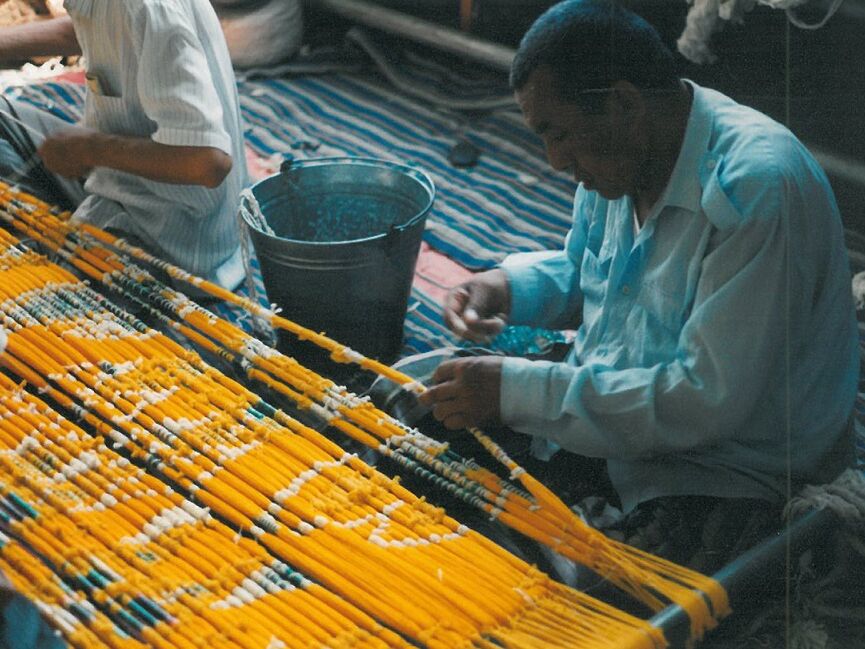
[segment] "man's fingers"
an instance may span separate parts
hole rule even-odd
[[[456,430],[486,421],[496,421],[499,416],[499,397],[501,358],[496,356],[477,357],[453,359],[440,363],[432,378],[434,384],[419,397],[420,402],[431,409],[435,418],[444,424],[447,429]]]
[[[471,326],[472,330],[477,333],[482,333],[489,336],[497,335],[506,326],[506,319],[504,314],[497,314],[490,317],[476,320]]]
[[[469,292],[466,286],[459,286],[449,291],[445,300],[445,309],[453,311],[461,314],[465,308],[469,301]]]
[[[456,334],[461,337],[465,337],[468,332],[468,327],[463,318],[463,314],[466,306],[469,300],[469,293],[466,287],[460,286],[450,291],[445,300],[444,316],[445,324]]]
[[[450,311],[445,312],[444,320],[447,327],[460,338],[466,338],[471,334],[464,320],[458,315]]]
[[[448,400],[436,403],[432,410],[432,412],[435,418],[441,422],[458,414],[460,410],[454,400]]]
[[[459,430],[467,427],[469,420],[466,409],[466,404],[462,401],[458,399],[449,399],[437,403],[433,406],[432,411],[433,416],[445,426],[449,430]]]
[[[425,406],[430,407],[441,402],[454,399],[458,392],[458,388],[450,382],[432,386],[417,398]]]
[[[470,323],[466,320],[466,328],[465,332],[461,334],[464,339],[479,343],[486,343],[499,334],[506,325],[506,321],[502,315],[498,315],[488,318],[478,319]]]
[[[500,332],[506,323],[506,316],[501,313],[489,313],[489,306],[485,298],[489,297],[482,287],[472,287],[468,285],[462,285],[450,291],[445,299],[444,320],[449,329],[462,338],[475,342],[486,342]]]
[[[434,383],[439,387],[444,383],[451,380],[457,376],[457,370],[463,359],[452,359],[444,361],[437,366],[432,378]]]

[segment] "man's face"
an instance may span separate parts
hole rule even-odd
[[[560,100],[556,85],[557,81],[548,66],[542,66],[533,71],[525,85],[515,95],[528,126],[543,139],[549,164],[556,170],[571,170],[574,179],[588,190],[596,191],[606,199],[613,200],[634,192],[640,161],[637,144],[633,137],[633,124],[623,118],[623,113],[611,104],[616,100],[612,89],[604,100],[605,112],[597,115],[584,112],[576,102]]]

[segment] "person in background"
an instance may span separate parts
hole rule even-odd
[[[499,268],[481,273],[450,292],[445,305],[445,323],[462,337],[479,342],[497,332],[504,322],[576,330],[576,338],[566,358],[556,361],[488,355],[450,360],[440,365],[423,400],[448,429],[501,424],[557,451],[552,463],[569,453],[587,459],[572,479],[610,485],[603,502],[621,509],[610,534],[706,572],[779,526],[783,502],[805,482],[828,483],[853,462],[852,414],[858,369],[857,336],[840,215],[825,173],[791,132],[768,117],[721,94],[677,76],[672,55],[649,24],[616,3],[597,0],[567,0],[548,9],[525,34],[513,62],[510,80],[527,125],[543,140],[550,166],[572,174],[577,185],[571,228],[562,251],[552,256],[513,255]]]
[[[191,272],[233,290],[245,276],[235,217],[239,193],[248,183],[240,113],[234,75],[223,35],[211,4],[205,0],[65,0],[66,16],[0,30],[0,61],[18,61],[39,55],[69,55],[83,53],[86,67],[86,96],[82,123],[73,125],[17,100],[0,98],[0,175],[13,178],[42,196],[75,208],[74,219],[124,234],[127,238]]]

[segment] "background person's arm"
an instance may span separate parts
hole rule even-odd
[[[71,20],[67,15],[56,18],[7,27],[0,29],[0,67],[18,64],[36,56],[65,56],[82,54]]]
[[[149,138],[108,134],[81,127],[71,127],[54,133],[47,138],[37,150],[48,170],[66,177],[77,178],[84,176],[94,167],[107,167],[159,182],[196,185],[212,188],[219,186],[232,168],[232,158],[220,149],[207,146],[178,146],[159,143]]]

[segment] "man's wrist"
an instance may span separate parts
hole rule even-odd
[[[135,154],[131,152],[133,137],[104,133],[97,131],[91,131],[85,139],[84,146],[81,147],[83,156],[82,162],[91,167],[106,167],[126,171],[129,167],[129,157]]]

